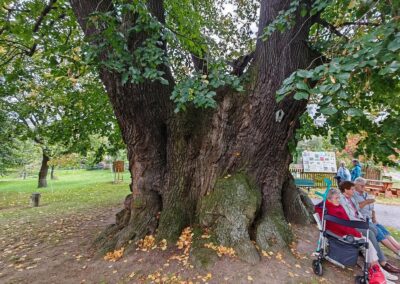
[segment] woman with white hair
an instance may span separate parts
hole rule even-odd
[[[377,241],[382,243],[384,245],[389,249],[395,253],[397,258],[400,258],[400,244],[391,236],[389,231],[382,225],[377,222],[374,206],[375,199],[371,199],[365,191],[366,180],[362,177],[358,177],[354,182],[355,186],[354,199],[358,204],[360,208],[360,211],[364,218],[368,217],[372,222],[372,226],[375,226],[377,232],[376,237]]]
[[[344,161],[341,161],[339,165],[339,168],[337,173],[338,181],[339,183],[343,181],[351,181],[351,176],[350,171],[346,168],[345,163]]]

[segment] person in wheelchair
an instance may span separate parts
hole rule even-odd
[[[368,275],[369,283],[383,284],[384,283],[394,283],[389,280],[395,280],[399,279],[380,268],[377,252],[370,240],[368,240],[368,245],[365,251],[365,256],[368,261]],[[351,227],[349,227],[327,220],[325,229],[332,235],[342,239],[357,243],[359,240],[361,243],[364,239],[359,231]],[[345,210],[340,203],[340,192],[334,189],[331,189],[328,194],[325,206],[325,210],[326,214],[345,220],[350,221],[350,219]],[[343,250],[341,251],[334,252],[330,254],[338,255],[347,253],[346,248],[331,244],[329,249]],[[322,203],[316,205],[315,210],[319,215],[322,220],[323,213],[322,215],[323,208]]]

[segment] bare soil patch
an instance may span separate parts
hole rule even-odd
[[[102,257],[95,255],[91,248],[92,241],[106,226],[114,221],[114,214],[118,211],[119,207],[90,210],[84,213],[78,213],[62,216],[49,217],[32,223],[22,221],[9,224],[0,224],[2,228],[0,235],[0,283],[135,283],[353,283],[353,278],[354,271],[341,269],[328,264],[324,264],[325,272],[324,277],[318,277],[313,274],[311,267],[312,258],[311,254],[315,249],[318,232],[315,226],[301,227],[294,227],[297,238],[297,242],[293,250],[267,252],[269,256],[263,256],[262,261],[256,265],[249,265],[235,258],[224,256],[219,258],[215,264],[208,270],[197,269],[189,264],[185,265],[180,261],[175,259],[184,253],[174,244],[169,244],[166,250],[156,249],[148,251],[133,250],[125,252],[122,258],[115,262],[106,261]]]

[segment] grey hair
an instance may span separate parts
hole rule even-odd
[[[340,192],[336,189],[331,189],[328,193],[327,199],[330,200],[332,200],[333,196],[336,195],[340,195]]]
[[[355,179],[354,182],[355,184],[366,185],[367,182],[366,179],[362,178],[363,177],[359,177]]]

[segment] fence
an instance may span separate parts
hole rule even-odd
[[[335,178],[336,173],[324,173],[304,172],[301,164],[292,164],[289,169],[294,178],[307,179],[314,180],[316,187],[324,187],[326,186],[322,179],[327,178],[332,181],[333,186],[337,187],[337,182]],[[382,174],[380,169],[368,166],[363,169],[363,177],[367,179],[381,180]]]
[[[329,178],[327,179],[331,180],[333,186],[337,186],[336,180],[334,178],[336,175],[336,173],[322,173],[304,172],[303,169],[302,165],[291,165],[290,167],[290,171],[294,178],[307,179],[313,180],[315,184],[316,187],[320,187],[322,188],[326,187],[326,185],[323,180],[325,179],[323,178]]]

